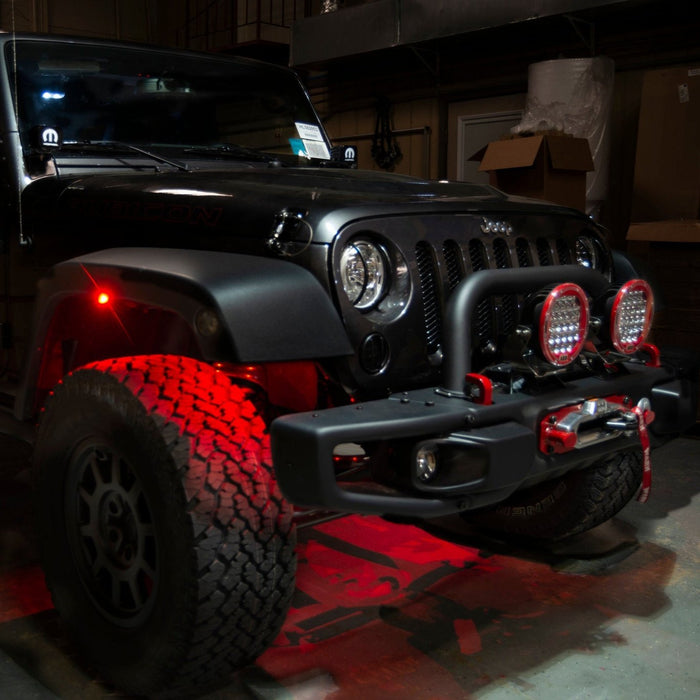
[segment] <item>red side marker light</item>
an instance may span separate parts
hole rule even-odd
[[[111,299],[109,294],[106,292],[99,292],[97,295],[96,300],[97,304],[103,306],[109,303]]]

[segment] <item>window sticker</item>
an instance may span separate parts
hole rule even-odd
[[[303,143],[306,155],[310,158],[329,160],[330,154],[321,130],[317,125],[301,122],[295,122],[297,132]]]
[[[300,122],[295,122],[298,135],[304,140],[317,141],[323,141],[323,136],[320,129],[317,125]]]
[[[325,142],[319,141],[303,140],[304,146],[307,155],[311,158],[330,160],[330,154]]]

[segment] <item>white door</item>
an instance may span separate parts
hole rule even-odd
[[[488,172],[479,172],[479,161],[470,160],[471,157],[490,142],[497,140],[510,133],[510,129],[521,121],[522,111],[515,111],[478,115],[458,116],[458,143],[457,179],[465,181],[488,184],[489,180]]]

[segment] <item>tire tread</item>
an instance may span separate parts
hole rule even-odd
[[[181,563],[192,570],[187,609],[174,609],[171,615],[179,620],[169,628],[171,636],[165,643],[171,650],[167,663],[141,674],[108,668],[97,660],[106,676],[131,693],[149,694],[167,687],[181,691],[200,689],[218,681],[257,657],[274,639],[282,625],[293,594],[296,563],[291,507],[282,497],[273,478],[267,428],[251,402],[253,392],[236,384],[207,364],[186,357],[157,355],[109,359],[79,369],[57,388],[46,409],[50,413],[54,401],[62,402],[85,390],[106,396],[118,396],[129,405],[123,410],[145,413],[155,425],[179,484],[193,539],[192,560]]]
[[[594,528],[612,517],[622,509],[633,496],[641,481],[642,465],[640,451],[622,451],[602,460],[589,467],[517,492],[506,501],[494,508],[477,513],[465,515],[465,520],[486,528],[530,539],[554,541],[568,538]]]

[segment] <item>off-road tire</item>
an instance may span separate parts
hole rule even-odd
[[[465,521],[490,530],[535,540],[557,541],[585,532],[605,522],[621,510],[634,495],[640,485],[642,473],[641,452],[625,451],[607,458],[586,469],[572,472],[560,478],[538,484],[530,488],[517,492],[496,507],[464,515]]]
[[[131,694],[148,695],[169,690],[180,694],[224,680],[237,668],[253,660],[270,645],[281,628],[294,590],[295,540],[291,506],[283,499],[273,478],[267,429],[250,400],[250,393],[210,366],[188,358],[169,356],[140,356],[96,362],[67,376],[49,398],[41,417],[34,457],[43,566],[55,606],[71,633],[105,679]]]

